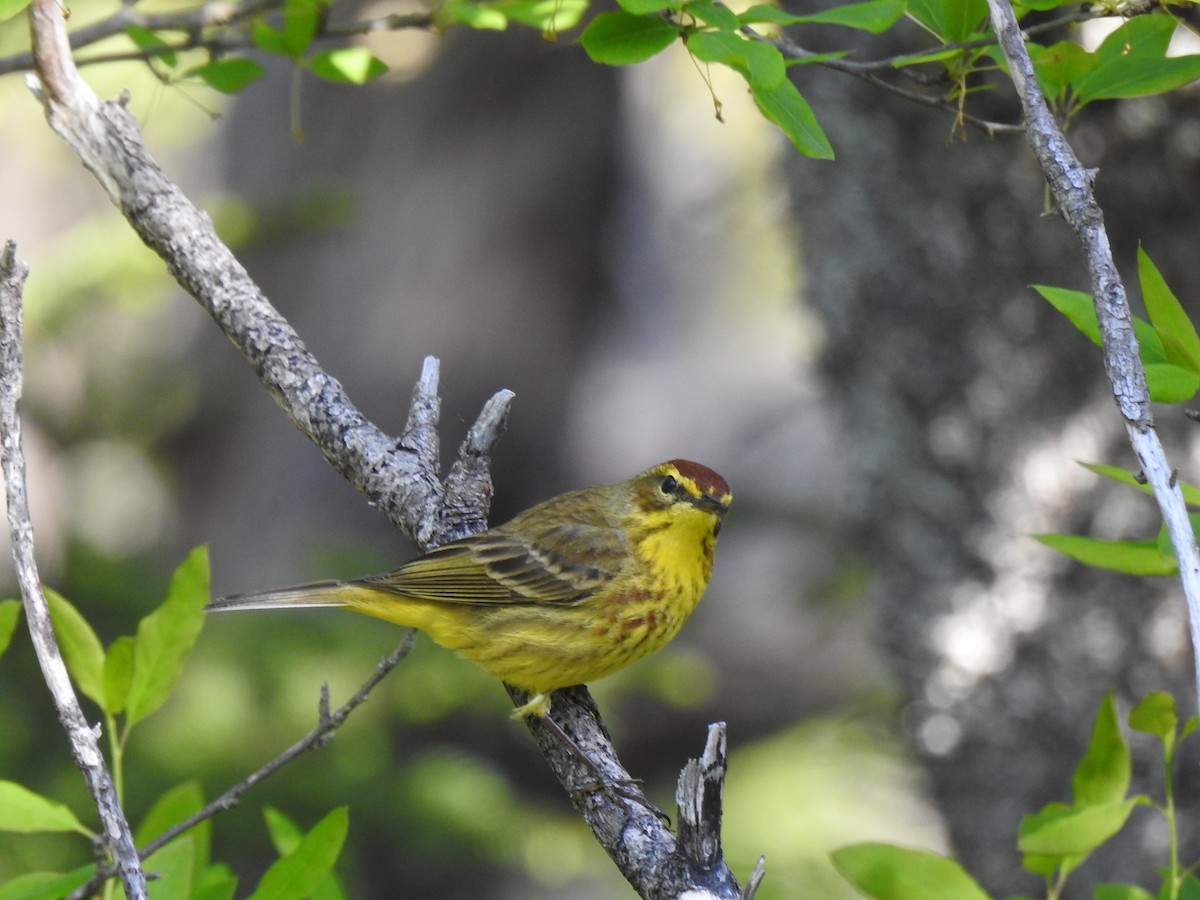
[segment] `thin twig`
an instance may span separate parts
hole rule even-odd
[[[991,121],[965,112],[958,102],[904,88],[881,77],[883,72],[897,72],[915,81],[926,83],[911,67],[902,65],[905,60],[920,54],[909,52],[873,60],[860,61],[844,58],[821,58],[822,54],[809,50],[787,35],[769,38],[747,25],[740,30],[752,39],[776,47],[787,59],[812,60],[814,65],[853,76],[878,89],[914,103],[950,113],[960,121],[978,128],[990,136],[998,134],[1024,131],[1024,125]],[[1099,17],[1100,13],[1086,10],[1065,15],[1049,21],[1026,27],[1021,33],[1027,38],[1077,24]],[[979,50],[997,44],[999,38],[992,36],[965,42],[955,42],[932,48],[928,52]]]
[[[1085,254],[1101,336],[1105,368],[1130,441],[1146,479],[1152,487],[1174,549],[1187,605],[1196,672],[1197,697],[1200,701],[1200,553],[1179,486],[1154,428],[1150,397],[1134,331],[1126,292],[1113,258],[1101,210],[1092,189],[1097,172],[1082,166],[1049,108],[1040,87],[1027,49],[1009,0],[988,0],[991,18],[1024,111],[1028,140],[1053,192],[1059,210],[1076,233]]]
[[[188,830],[237,804],[243,794],[303,753],[325,746],[353,710],[367,700],[371,692],[408,654],[414,645],[415,631],[410,630],[394,650],[381,659],[373,672],[347,701],[335,711],[329,712],[328,685],[322,685],[317,725],[306,735],[281,753],[241,780],[191,816],[168,828],[137,850],[138,857],[143,860]],[[67,900],[85,900],[93,895],[102,883],[114,874],[112,867],[101,867],[87,882],[68,895]]]
[[[53,632],[47,602],[42,591],[34,554],[33,528],[29,510],[19,412],[23,375],[22,326],[22,291],[29,268],[16,258],[15,244],[10,240],[0,252],[0,452],[7,491],[7,507],[13,558],[33,646],[73,754],[93,797],[103,828],[103,840],[114,861],[128,900],[142,900],[147,897],[146,883],[128,825],[98,743],[99,731],[88,726],[71,683]]]
[[[210,2],[195,8],[166,13],[146,14],[129,5],[123,5],[107,17],[70,33],[68,39],[72,51],[78,51],[125,32],[129,27],[137,27],[161,36],[164,32],[183,34],[182,40],[164,40],[164,46],[92,55],[75,59],[78,66],[124,61],[149,61],[167,54],[203,49],[215,54],[255,48],[253,36],[245,25],[247,19],[276,12],[282,8],[284,0],[249,0],[241,4]],[[433,16],[429,13],[403,13],[376,17],[338,24],[321,21],[313,42],[343,41],[353,37],[376,32],[433,27]],[[27,51],[0,58],[0,75],[34,69],[34,53]]]

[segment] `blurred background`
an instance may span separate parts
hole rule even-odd
[[[399,432],[424,355],[441,359],[445,458],[494,390],[517,392],[509,429],[495,456],[495,522],[562,490],[620,479],[672,455],[697,459],[723,473],[736,493],[707,598],[667,651],[593,687],[624,762],[668,808],[679,768],[702,748],[707,722],[728,721],[727,861],[741,879],[765,853],[764,897],[851,897],[825,858],[838,845],[879,838],[954,853],[994,892],[1037,892],[1014,848],[1020,815],[1064,799],[1100,696],[1113,688],[1123,709],[1149,689],[1175,690],[1190,715],[1192,667],[1177,586],[1080,569],[1028,537],[1053,529],[1117,538],[1154,534],[1153,503],[1096,481],[1076,459],[1133,466],[1094,349],[1026,286],[1035,282],[1087,289],[1080,253],[1064,223],[1043,213],[1043,182],[1021,137],[957,132],[950,117],[810,66],[798,78],[839,155],[834,164],[802,159],[760,118],[739,81],[696,68],[680,47],[627,71],[594,66],[567,37],[457,31],[376,35],[370,46],[393,70],[364,89],[300,79],[301,143],[289,133],[293,73],[280,63],[236,101],[195,86],[165,87],[136,65],[85,70],[101,97],[129,87],[150,148],[187,193],[210,213],[253,276],[363,411],[385,431]],[[193,545],[208,544],[215,595],[392,569],[413,551],[291,428],[234,350],[142,247],[12,76],[0,81],[0,231],[33,266],[27,290],[26,447],[42,576],[79,606],[107,644],[162,600],[169,574]],[[350,804],[352,831],[337,870],[350,897],[623,898],[631,893],[571,811],[497,684],[425,639],[327,747],[288,766],[216,821],[214,850],[251,885],[274,857],[261,809],[276,806],[307,828],[333,805]],[[169,705],[135,731],[126,759],[131,818],[172,785],[196,779],[212,797],[312,727],[322,682],[340,703],[402,635],[382,623],[349,615],[300,612],[212,618]],[[1071,135],[1086,164],[1094,165],[1115,251],[1136,296],[1133,257],[1140,239],[1187,308],[1195,308],[1200,117],[1186,94],[1089,109]],[[0,775],[89,810],[27,641],[19,637],[0,663]],[[1130,830],[1081,878],[1122,878],[1153,886],[1166,835],[1139,811]],[[78,839],[6,835],[0,843],[0,877],[87,862]],[[1195,426],[1167,408],[1158,423],[1184,478],[1196,479]],[[1006,91],[978,97],[979,114],[1013,122],[1019,114]],[[1139,789],[1155,790],[1152,746],[1137,743]],[[1177,776],[1184,811],[1195,808],[1194,754]],[[0,25],[0,53],[14,52],[26,38],[20,21]],[[923,46],[913,26],[871,55]],[[110,12],[102,3],[72,5],[72,27]],[[808,47],[845,46],[854,36],[811,31]],[[369,13],[406,12],[405,0],[379,0]],[[13,591],[6,553],[0,579]]]

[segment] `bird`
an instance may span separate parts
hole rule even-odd
[[[514,718],[533,716],[548,721],[554,690],[600,679],[664,647],[677,633],[704,594],[712,570],[716,540],[733,495],[725,479],[706,465],[673,458],[622,482],[567,492],[534,506],[504,524],[444,544],[385,574],[223,597],[207,605],[211,611],[338,606],[424,632],[439,645],[475,662],[488,674],[522,691],[529,699],[514,710]]]

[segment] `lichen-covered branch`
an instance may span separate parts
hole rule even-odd
[[[19,412],[23,378],[22,321],[22,294],[28,268],[16,258],[15,244],[10,240],[0,252],[0,452],[7,495],[7,508],[13,558],[32,643],[75,760],[84,777],[99,814],[105,846],[110,853],[129,900],[144,900],[147,896],[146,880],[114,784],[98,745],[99,731],[88,726],[71,683],[52,629],[47,601],[42,591],[34,554],[33,528],[29,510]]]
[[[1051,188],[1058,209],[1077,234],[1085,255],[1102,342],[1104,364],[1133,449],[1155,496],[1175,550],[1188,609],[1194,657],[1197,662],[1197,696],[1200,701],[1200,555],[1181,492],[1154,428],[1149,396],[1124,286],[1114,261],[1103,218],[1093,190],[1096,171],[1083,167],[1042,95],[1031,60],[1009,0],[988,0],[991,18],[1023,109],[1027,138]]]
[[[631,775],[621,766],[587,688],[579,686],[554,693],[553,719],[595,765],[595,771],[574,756],[546,723],[535,717],[525,719],[531,732],[580,814],[618,868],[642,898],[657,900],[685,897],[689,900],[738,900],[752,897],[762,875],[752,875],[744,893],[725,863],[721,843],[722,794],[725,771],[725,723],[711,724],[704,754],[686,764],[677,787],[678,838],[670,832]],[[614,789],[597,789],[598,773]],[[509,690],[519,704],[529,698],[514,689]]]
[[[37,0],[31,8],[37,75],[30,85],[44,105],[50,125],[76,152],[145,243],[162,257],[172,275],[200,303],[244,356],[293,423],[314,441],[329,462],[422,549],[484,526],[491,492],[479,448],[490,448],[502,430],[512,394],[502,390],[489,403],[463,448],[469,459],[463,464],[476,480],[455,482],[450,506],[443,505],[444,492],[438,477],[439,461],[432,428],[422,427],[393,439],[374,426],[351,403],[339,382],[322,369],[290,325],[273,307],[228,248],[217,237],[208,216],[194,206],[150,155],[124,102],[101,102],[80,78],[73,64],[58,2]],[[436,364],[427,363],[420,392],[437,394]]]

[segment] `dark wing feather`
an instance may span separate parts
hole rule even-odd
[[[361,580],[363,585],[421,600],[451,603],[480,604],[529,603],[571,604],[587,599],[615,578],[628,554],[621,531],[588,524],[559,524],[530,539],[516,535],[502,527],[467,537],[440,547],[391,573]]]

